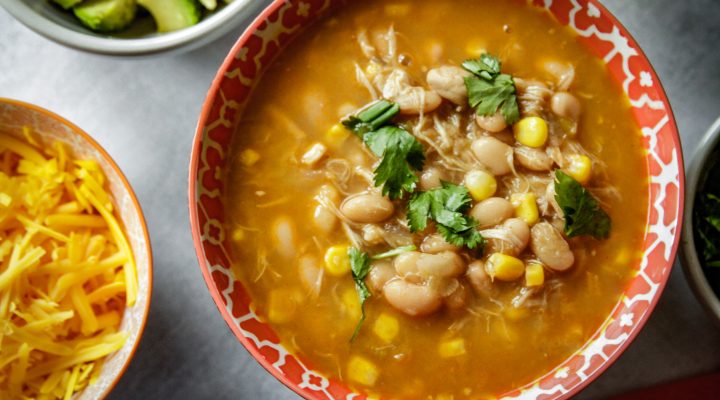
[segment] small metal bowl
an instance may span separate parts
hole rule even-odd
[[[42,36],[61,44],[76,49],[98,54],[120,56],[141,56],[176,51],[187,51],[213,41],[237,26],[255,11],[264,2],[255,0],[235,0],[204,18],[196,25],[173,32],[163,33],[141,34],[137,36],[121,32],[112,36],[93,32],[87,29],[70,13],[64,11],[47,0],[0,0],[0,4],[21,23]]]
[[[706,310],[713,318],[716,325],[720,328],[720,300],[710,284],[705,273],[699,258],[697,248],[695,244],[693,219],[695,199],[698,191],[705,182],[707,165],[711,160],[711,156],[720,144],[720,118],[718,118],[705,134],[692,157],[692,161],[688,170],[686,191],[685,210],[681,244],[681,259],[684,272],[696,296]]]

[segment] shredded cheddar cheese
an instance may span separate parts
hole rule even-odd
[[[62,143],[57,142],[43,149],[31,129],[23,129],[24,140],[0,133],[0,399],[67,399],[97,380],[103,358],[121,348],[128,334],[119,331],[123,310],[136,302],[138,289],[136,265],[128,242],[120,224],[114,215],[111,195],[105,190],[106,178],[98,164],[91,160],[73,160]]]

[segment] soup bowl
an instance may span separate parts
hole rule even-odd
[[[119,330],[129,333],[122,348],[104,358],[101,371],[96,382],[74,395],[73,399],[79,400],[102,399],[109,395],[129,365],[140,342],[149,312],[152,288],[152,256],[148,231],[140,205],[131,186],[117,165],[106,151],[89,135],[75,125],[56,114],[34,105],[14,100],[0,98],[0,132],[23,139],[23,129],[28,128],[39,140],[43,146],[49,146],[55,142],[62,142],[73,156],[79,159],[90,159],[96,161],[107,178],[107,186],[116,210],[116,217],[123,227],[135,258],[138,277],[138,292],[135,304],[124,309]]]
[[[612,310],[587,342],[566,360],[535,380],[505,393],[497,393],[498,397],[560,399],[570,397],[587,385],[614,362],[641,330],[659,299],[670,273],[678,244],[683,208],[684,179],[682,156],[679,138],[670,106],[656,74],[637,44],[617,20],[596,1],[557,0],[552,2],[533,1],[535,7],[546,7],[560,25],[568,26],[577,33],[578,40],[598,58],[606,63],[612,77],[629,98],[633,116],[642,133],[649,178],[648,206],[641,260],[633,267],[635,272]],[[200,267],[214,301],[232,331],[254,358],[279,380],[300,395],[310,399],[364,398],[365,393],[356,393],[342,382],[326,377],[284,347],[272,327],[255,314],[251,295],[231,271],[229,235],[224,228],[226,215],[223,201],[226,185],[222,178],[229,162],[227,151],[234,136],[242,134],[235,129],[254,84],[279,52],[309,24],[343,2],[319,1],[276,1],[263,12],[239,39],[222,65],[210,89],[198,123],[189,170],[189,205],[192,231]]]

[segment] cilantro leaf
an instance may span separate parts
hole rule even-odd
[[[348,251],[348,253],[350,260],[352,277],[355,283],[355,287],[359,297],[361,306],[361,318],[358,323],[350,340],[352,342],[357,336],[362,325],[366,318],[365,311],[365,301],[372,296],[364,280],[367,276],[371,268],[371,264],[369,255],[352,246]]]
[[[490,80],[499,74],[501,70],[501,63],[498,58],[484,52],[479,59],[474,59],[467,60],[462,63],[462,67],[468,71],[483,78],[483,79]]]
[[[486,80],[473,76],[465,77],[465,84],[468,91],[468,101],[470,106],[474,108],[479,115],[487,116],[495,114],[499,109],[508,124],[515,123],[519,118],[519,110],[516,95],[516,91],[512,77],[506,74],[501,74],[492,80]]]
[[[486,116],[495,114],[499,109],[508,124],[513,124],[520,118],[516,90],[512,76],[505,74],[501,74],[501,62],[494,56],[487,54],[482,54],[480,58],[463,62],[461,66],[474,75],[465,78],[465,83],[468,93],[468,103],[480,115]]]
[[[464,215],[471,205],[472,200],[466,187],[447,182],[443,182],[441,187],[426,192],[414,193],[410,199],[408,206],[407,216],[411,232],[419,231],[426,228],[428,219],[434,220],[438,231],[448,243],[460,246],[466,246],[472,249],[484,245],[484,240],[481,234],[475,229],[477,222],[471,217]]]
[[[376,130],[389,122],[399,111],[399,105],[395,103],[385,100],[379,100],[370,104],[356,114],[343,119],[341,123],[346,127],[362,138],[365,133]]]
[[[605,239],[609,236],[611,225],[611,221],[609,215],[600,207],[598,202],[581,184],[571,177],[560,170],[556,170],[555,191],[555,199],[562,210],[565,218],[564,233],[569,237],[588,235],[598,239]]]
[[[363,139],[365,143],[375,155],[383,158],[374,171],[374,186],[382,186],[382,194],[388,196],[392,199],[402,198],[404,192],[412,193],[415,189],[418,179],[413,170],[421,170],[425,159],[423,148],[416,138],[403,129],[395,126],[385,126],[377,130],[365,134]]]

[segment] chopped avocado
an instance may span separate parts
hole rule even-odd
[[[115,31],[124,28],[132,22],[137,12],[136,0],[86,0],[73,8],[74,13],[81,22],[92,30],[103,32]]]
[[[199,0],[200,4],[202,4],[206,9],[211,11],[216,9],[217,5],[217,1],[215,0]]]
[[[150,12],[156,23],[159,32],[167,32],[177,30],[191,26],[195,24],[200,20],[201,14],[195,0],[137,0],[139,4]]]
[[[60,5],[63,9],[68,10],[73,7],[80,3],[83,0],[53,0],[56,4]]]

